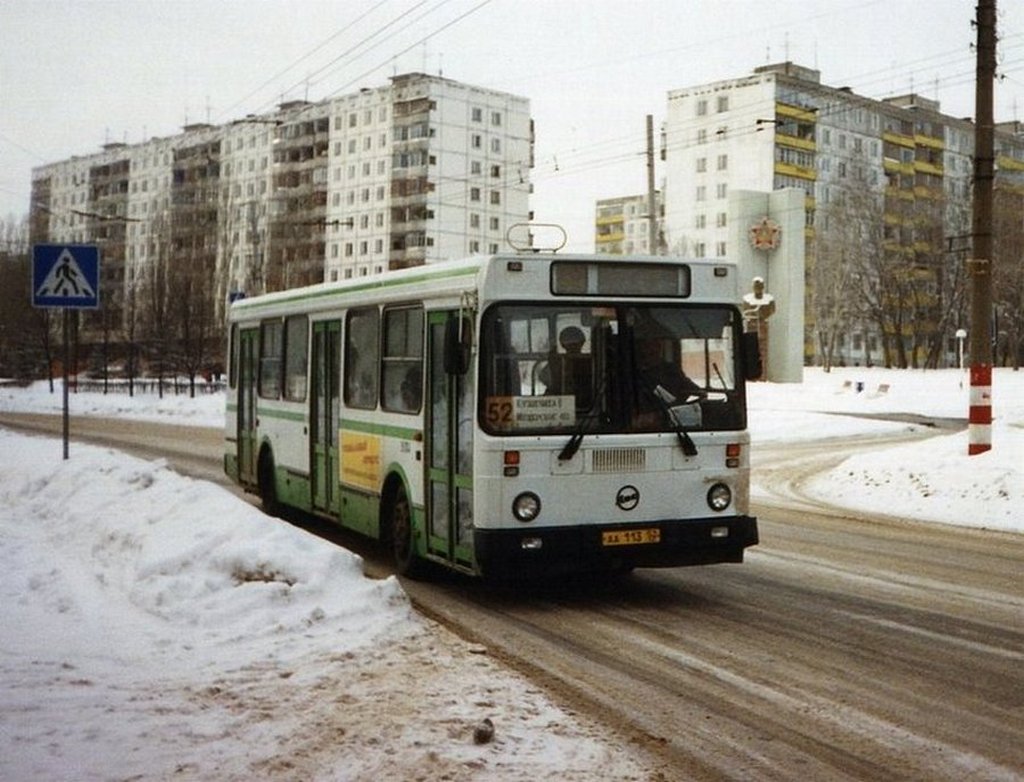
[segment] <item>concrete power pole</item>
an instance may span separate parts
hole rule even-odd
[[[647,167],[648,205],[649,231],[648,252],[652,255],[659,255],[658,238],[658,213],[656,201],[655,180],[655,163],[653,133],[653,115],[646,115]]]
[[[993,95],[996,70],[996,0],[979,0],[977,7],[977,46],[974,183],[972,224],[973,256],[968,262],[968,275],[971,290],[969,439],[968,454],[975,455],[991,450],[992,394],[992,346],[991,341],[992,291],[992,246],[994,151]]]

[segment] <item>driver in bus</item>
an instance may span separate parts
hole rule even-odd
[[[684,374],[677,362],[665,357],[672,354],[671,347],[666,339],[656,338],[640,338],[636,344],[636,362],[637,412],[634,424],[641,427],[656,426],[664,420],[666,409],[674,405],[682,404],[701,391],[700,386]]]

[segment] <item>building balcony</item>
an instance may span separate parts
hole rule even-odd
[[[816,122],[817,112],[811,109],[780,102],[776,102],[776,115],[795,119],[807,122]]]
[[[945,150],[945,144],[944,139],[918,134],[914,134],[914,140],[915,144],[920,147],[925,147],[939,151]]]
[[[776,133],[775,140],[777,144],[809,152],[816,152],[816,143],[813,138],[808,138],[788,135],[780,131]]]
[[[817,180],[817,172],[814,168],[795,165],[793,164],[776,161],[774,171],[776,174],[798,178],[813,181]]]
[[[910,148],[915,148],[915,137],[896,133],[889,131],[885,131],[882,135],[883,141],[891,143],[901,147]]]
[[[1003,155],[997,156],[996,165],[997,171],[1003,171],[1024,172],[1024,161]]]
[[[617,232],[615,233],[609,233],[599,234],[595,237],[597,244],[605,244],[624,241],[625,234],[621,232]]]
[[[930,174],[941,178],[944,174],[943,166],[923,160],[916,160],[913,165],[913,170],[919,172]]]

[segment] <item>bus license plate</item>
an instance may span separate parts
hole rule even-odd
[[[602,534],[602,545],[607,546],[649,544],[655,544],[660,542],[660,528],[645,528],[640,529],[604,531]]]

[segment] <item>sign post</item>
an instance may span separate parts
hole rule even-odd
[[[99,298],[99,277],[100,259],[98,247],[90,245],[35,244],[33,248],[32,289],[32,306],[38,308],[61,308],[63,318],[63,459],[69,459],[69,400],[70,326],[69,309],[98,309],[100,305]]]

